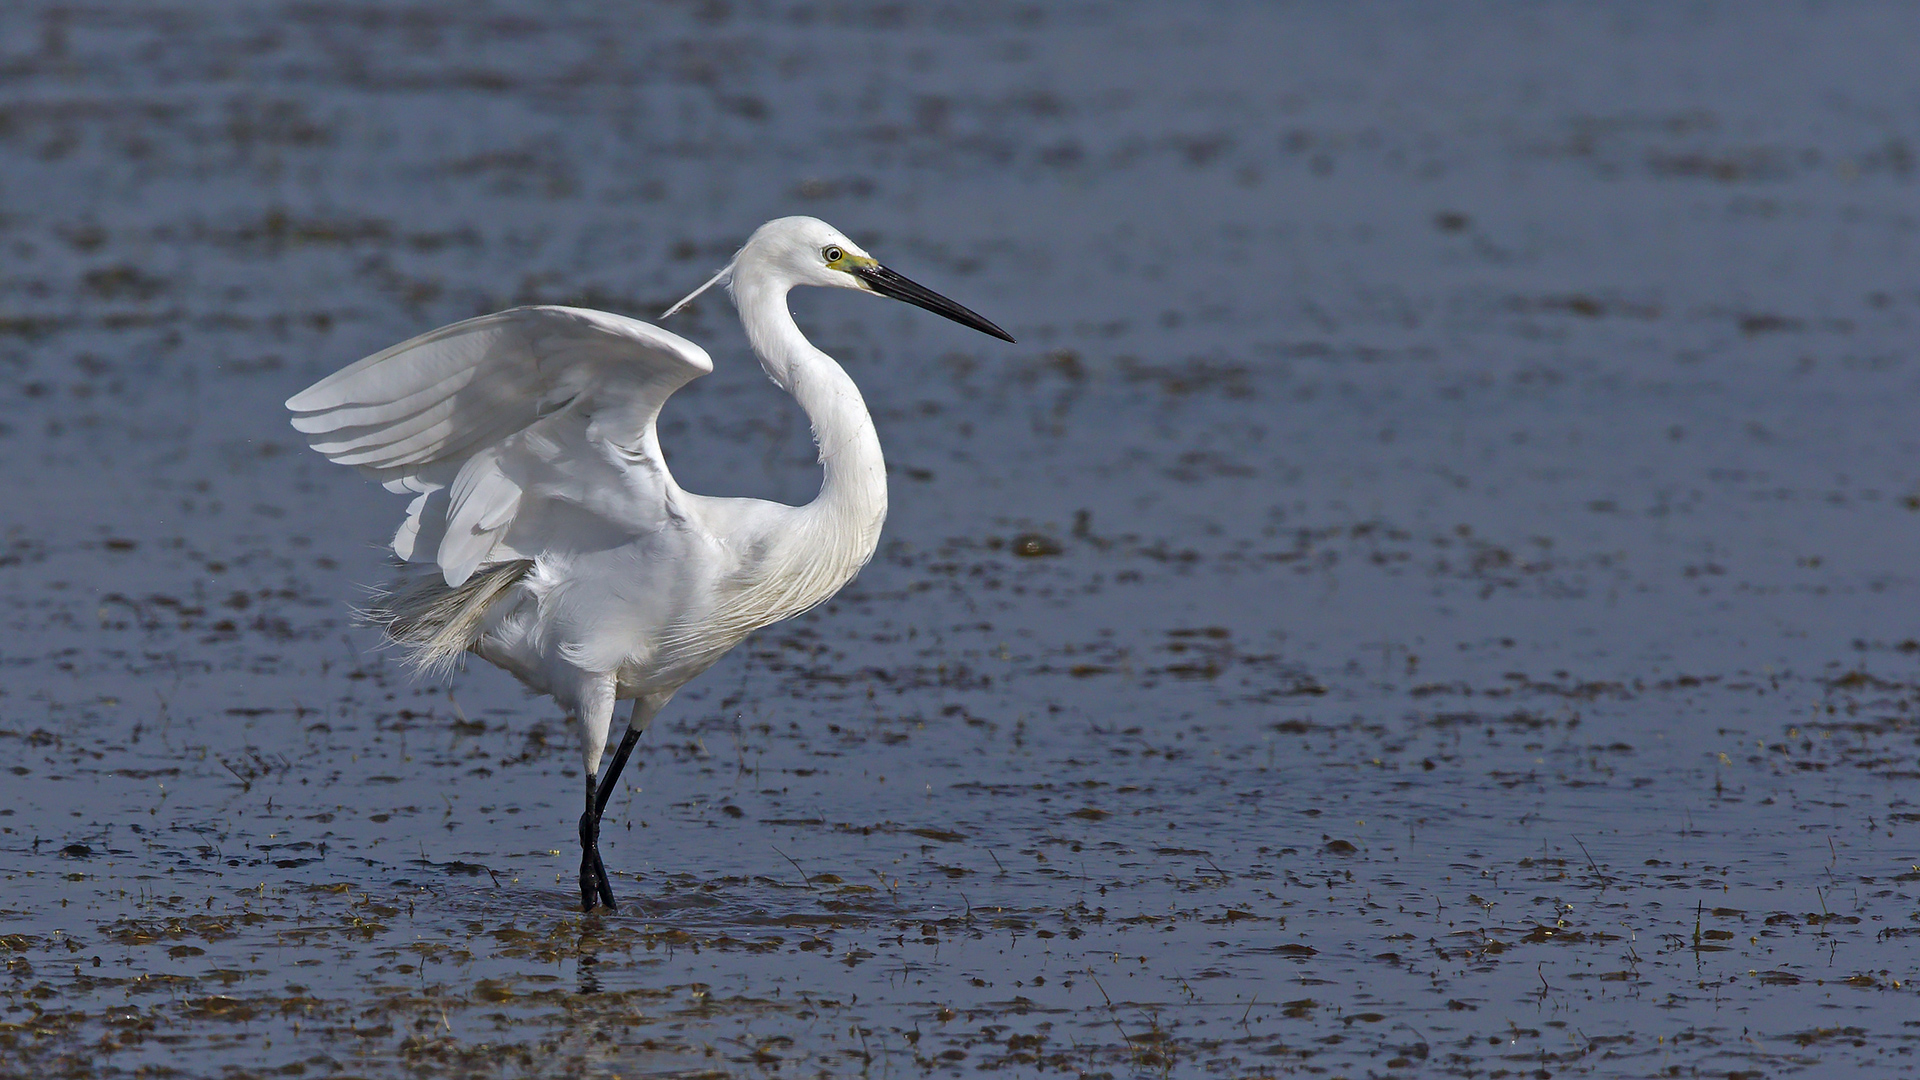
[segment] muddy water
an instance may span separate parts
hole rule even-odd
[[[9,1074],[636,1075],[1776,1075],[1912,1069],[1920,945],[1916,371],[1920,17],[1905,9],[1608,9],[1043,5],[690,4],[621,14],[535,5],[22,5],[0,13],[0,453],[10,468],[2,528],[0,1058]],[[760,219],[797,211],[827,217],[899,268],[1007,325],[1017,348],[851,295],[798,297],[803,324],[866,388],[892,462],[893,516],[878,560],[835,603],[755,638],[684,693],[650,735],[607,819],[619,915],[575,913],[577,754],[551,707],[481,667],[442,687],[410,681],[349,617],[400,505],[296,443],[278,402],[343,362],[433,325],[521,301],[579,302],[647,315],[704,279]],[[712,347],[721,370],[675,397],[661,424],[674,469],[693,490],[803,500],[817,481],[803,417],[759,376],[724,305],[706,301],[675,326]]]

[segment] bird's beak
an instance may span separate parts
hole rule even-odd
[[[987,319],[949,299],[922,286],[875,262],[868,262],[851,267],[851,272],[862,285],[873,292],[918,306],[961,324],[1011,343],[1015,341],[1009,334]]]

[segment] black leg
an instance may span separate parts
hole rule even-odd
[[[579,832],[582,854],[580,886],[582,898],[583,912],[591,912],[595,906],[596,894],[604,887],[599,884],[604,871],[597,849],[598,831],[598,819],[594,812],[596,797],[596,780],[590,775],[586,781],[586,806],[579,823]]]
[[[592,912],[596,897],[609,912],[617,910],[607,874],[597,848],[600,821],[617,781],[641,734],[639,730],[629,728],[610,763],[603,782],[588,776],[586,784],[586,808],[581,818],[579,829],[582,848],[581,887],[584,911]]]
[[[594,808],[596,817],[603,815],[605,807],[630,756],[642,733],[630,727],[626,732],[607,769],[605,780],[601,783],[597,800]]]

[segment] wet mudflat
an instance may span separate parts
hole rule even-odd
[[[1153,1075],[1766,1076],[1908,1069],[1919,1041],[1920,463],[1914,436],[1920,16],[1904,8],[1644,8],[693,4],[614,14],[537,5],[26,5],[0,11],[0,441],[10,483],[0,547],[0,757],[8,796],[0,807],[0,1064],[37,1075]],[[424,328],[521,301],[583,303],[648,316],[705,278],[763,218],[812,212],[1020,337],[1007,348],[903,307],[800,294],[802,324],[866,389],[892,463],[893,514],[877,561],[833,604],[759,635],[682,694],[650,735],[607,819],[619,915],[574,912],[579,759],[561,718],[484,665],[443,686],[413,682],[350,619],[402,504],[301,446],[278,403],[322,373]],[[760,376],[724,303],[706,300],[674,326],[712,348],[720,368],[668,405],[661,437],[687,488],[803,501],[818,483],[803,417]]]

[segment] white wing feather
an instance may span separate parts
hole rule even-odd
[[[287,400],[293,421],[315,450],[337,463],[355,466],[393,491],[418,493],[393,543],[396,554],[408,561],[436,560],[450,586],[460,585],[480,566],[533,555],[553,531],[528,521],[518,537],[515,528],[530,504],[557,499],[610,522],[618,534],[666,512],[627,482],[608,485],[595,462],[612,467],[613,456],[659,460],[653,425],[667,396],[713,367],[704,349],[668,331],[623,316],[577,308],[543,306],[512,309],[442,327],[358,361]],[[626,505],[607,505],[624,492]]]

